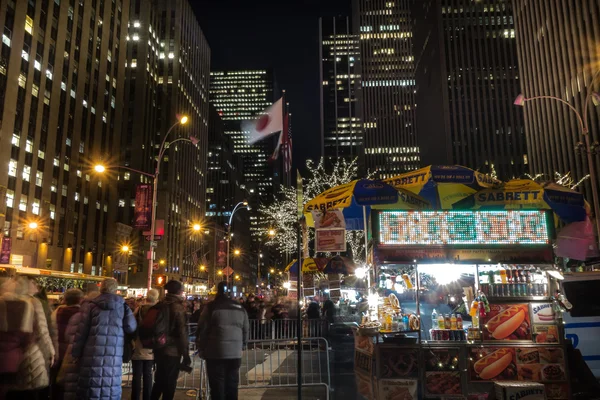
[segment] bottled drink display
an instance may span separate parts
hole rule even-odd
[[[496,297],[514,297],[537,296],[548,296],[548,283],[546,275],[539,267],[515,265],[503,265],[502,267],[494,268],[479,273],[480,290],[487,296]]]

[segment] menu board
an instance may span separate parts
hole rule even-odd
[[[565,368],[565,359],[563,349],[559,348],[538,347],[532,348],[520,348],[516,349],[517,374],[519,380],[526,381],[550,382],[563,381],[566,379]]]
[[[383,379],[378,381],[378,399],[389,400],[418,400],[418,380],[398,379]]]
[[[508,380],[517,380],[517,368],[516,363],[515,348],[503,348],[494,347],[490,348],[473,348],[469,349],[469,373],[470,379],[475,381]]]
[[[548,245],[550,238],[548,230],[548,215],[545,211],[533,210],[503,210],[499,211],[380,211],[379,216],[379,243],[383,245],[478,245],[502,244],[509,245]]]
[[[540,344],[554,344],[559,343],[559,339],[560,339],[558,327],[557,325],[533,325],[533,334],[534,342]]]
[[[472,381],[491,381],[512,380],[542,382],[547,383],[562,382],[566,380],[565,358],[563,349],[556,347],[524,347],[518,348],[491,347],[487,348],[470,348],[469,353],[469,376]]]
[[[426,395],[433,395],[456,396],[462,395],[461,379],[459,369],[459,350],[455,348],[450,349],[431,349],[424,352],[425,366],[425,391]]]
[[[418,350],[416,349],[378,346],[377,363],[377,378],[397,378],[418,377]]]
[[[490,304],[490,312],[482,319],[483,333],[483,339],[492,341],[507,340],[532,340],[531,329],[531,323],[528,304],[522,304]]]
[[[532,311],[532,324],[551,324],[555,323],[555,314],[552,303],[545,302],[547,303],[531,303]]]
[[[357,391],[362,397],[369,400],[374,399],[374,394],[375,396],[373,383],[370,375],[368,374],[361,373],[357,371],[355,374],[356,381]]]

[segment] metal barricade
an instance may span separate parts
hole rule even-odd
[[[208,395],[209,391],[208,386],[208,382],[206,374],[205,362],[196,355],[192,356],[192,370],[190,373],[180,372],[177,383],[176,391],[185,391],[187,396],[190,398],[201,399],[209,399]],[[133,374],[132,363],[123,364],[123,376],[122,387],[130,389],[132,385]],[[154,380],[154,371],[153,373],[153,382]]]
[[[297,337],[298,320],[294,319],[282,319],[280,320],[250,320],[250,340],[269,340],[292,339]],[[302,337],[310,338],[327,337],[329,323],[325,320],[317,319],[311,320],[301,320],[302,332]]]
[[[300,347],[296,340],[285,339],[254,341],[249,342],[248,349],[243,352],[242,363],[240,370],[240,389],[270,388],[293,387],[297,386],[297,373],[298,351],[302,351],[302,386],[323,386],[326,390],[326,398],[329,399],[330,381],[329,344],[324,337],[302,339]]]

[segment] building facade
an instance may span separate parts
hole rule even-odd
[[[519,73],[512,2],[508,1],[485,0],[476,2],[468,0],[427,0],[415,2],[413,6],[414,40],[416,63],[416,82],[417,124],[419,132],[419,144],[423,164],[457,164],[488,172],[495,171],[501,179],[508,179],[518,177],[526,172],[528,162],[522,116],[512,103],[519,92]]]
[[[0,203],[0,222],[3,227],[2,236],[12,241],[11,264],[95,274],[111,273],[111,253],[115,249],[117,189],[93,173],[93,163],[104,155],[118,153],[123,111],[123,88],[127,45],[125,41],[129,9],[129,0],[103,1],[43,1],[5,1],[0,4],[0,25],[3,33],[0,60],[0,160],[0,190],[5,200]]]
[[[357,63],[360,53],[359,36],[353,33],[350,17],[331,17],[319,19],[320,53],[321,67],[320,71],[321,91],[321,127],[322,147],[321,152],[325,160],[330,163],[344,157],[349,161],[358,157],[360,166],[364,166],[363,126],[358,114],[356,97],[361,82]]]
[[[583,116],[587,116],[591,144],[600,141],[600,111],[588,97],[593,91],[600,92],[600,34],[598,27],[600,20],[600,4],[594,0],[567,1],[553,0],[513,1],[520,74],[520,91],[527,98],[538,96],[555,96],[571,104]],[[589,174],[589,166],[583,149],[577,153],[578,143],[584,142],[576,114],[566,106],[555,100],[539,100],[525,103],[523,110],[517,110],[524,115],[529,160],[532,174],[544,174],[552,180],[556,171],[562,174],[570,173],[576,182]],[[588,179],[584,184],[587,201],[593,201],[590,184]],[[593,158],[596,172],[600,167],[600,159],[596,154]]]
[[[192,283],[204,277],[192,254],[200,248],[201,236],[192,229],[193,224],[201,221],[204,215],[206,184],[206,151],[208,140],[210,61],[210,50],[188,0],[132,0],[127,35],[127,51],[124,100],[123,136],[117,164],[149,173],[154,173],[160,145],[164,140],[167,144],[178,138],[194,137],[199,140],[197,147],[183,140],[169,147],[160,162],[157,210],[157,220],[164,220],[164,238],[158,241],[154,259],[157,274],[166,274],[169,279],[176,278]],[[122,169],[112,175],[119,183],[118,220],[127,225],[133,225],[136,188],[139,183],[152,183],[152,178]],[[129,286],[143,287],[146,283],[149,243],[145,241],[141,231],[137,230],[131,236],[132,253],[129,258]],[[166,134],[182,115],[188,116],[189,122],[184,125],[177,125],[165,139]]]
[[[272,138],[260,141],[251,145],[247,143],[247,139],[241,128],[241,121],[253,119],[260,113],[273,104],[274,100],[273,74],[266,70],[231,70],[227,71],[215,71],[211,72],[210,100],[221,117],[224,125],[225,133],[233,139],[234,147],[234,152],[242,158],[244,178],[247,184],[253,185],[260,196],[270,195],[273,191],[273,172],[268,161],[274,149],[274,142]]]
[[[249,270],[255,275],[259,264],[258,256],[266,238],[264,233],[266,228],[265,223],[258,212],[260,204],[272,201],[274,194],[278,191],[281,180],[281,162],[271,162],[270,158],[273,153],[279,135],[275,135],[251,145],[247,143],[246,136],[241,128],[242,121],[256,118],[262,112],[271,105],[280,96],[275,96],[276,90],[272,71],[265,70],[229,70],[211,72],[210,100],[223,121],[225,134],[233,139],[234,154],[241,158],[244,183],[246,194],[245,200],[249,203],[250,211],[240,210],[249,214],[251,243],[250,248],[241,250],[242,262],[248,265]],[[237,229],[232,226],[233,231]]]
[[[234,143],[233,138],[225,133],[224,125],[220,115],[211,103],[210,107],[208,151],[207,160],[206,211],[205,215],[204,246],[203,254],[207,254],[209,275],[211,283],[225,280],[224,276],[219,274],[226,266],[226,253],[224,258],[222,250],[226,251],[227,227],[232,211],[237,204],[247,198],[248,194],[244,181],[242,159],[234,151]],[[232,222],[232,229],[234,233],[230,245],[233,256],[234,249],[239,249],[242,257],[250,252],[251,246],[250,223],[249,214],[245,209],[235,213]],[[250,286],[255,273],[250,267],[249,263],[244,263],[239,257],[232,257],[231,264],[234,274],[234,285],[237,292]],[[236,275],[240,276],[239,280],[235,280]]]
[[[419,167],[419,151],[417,141],[415,117],[415,83],[412,38],[411,7],[412,0],[353,0],[352,7],[354,33],[359,36],[360,52],[358,73],[362,79],[358,96],[359,112],[364,128],[365,165],[367,169],[376,173],[378,177],[383,178],[414,169]]]

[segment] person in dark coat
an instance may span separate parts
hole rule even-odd
[[[77,398],[84,399],[121,400],[121,394],[123,350],[125,334],[131,334],[135,332],[137,325],[133,312],[120,296],[115,294],[118,286],[117,280],[109,278],[102,282],[99,296],[82,306],[81,317],[72,348],[72,356],[79,366],[79,375],[77,391]]]
[[[56,355],[54,364],[51,370],[52,399],[63,399],[63,390],[62,386],[56,382],[56,378],[70,343],[67,334],[67,329],[70,319],[80,311],[80,304],[83,299],[83,292],[78,289],[70,289],[65,292],[64,300],[65,304],[60,306],[52,313],[51,318],[52,321],[51,326],[55,331],[52,335]]]
[[[306,311],[306,315],[308,319],[320,319],[320,315],[319,304],[313,301],[311,301],[308,306]]]
[[[184,305],[184,298],[183,294],[184,286],[180,281],[175,280],[171,280],[164,287],[167,293],[163,302],[169,305],[169,331],[166,346],[158,349],[154,350],[154,358],[156,365],[155,379],[151,395],[151,400],[157,400],[161,398],[161,394],[163,400],[172,400],[175,394],[180,365],[191,366],[191,359],[189,355],[189,341],[186,323],[186,309]]]
[[[332,300],[328,297],[327,297],[323,305],[323,316],[329,323],[333,323],[334,322],[335,310],[335,306]]]
[[[206,306],[201,316],[197,333],[197,346],[200,356],[206,360],[207,372],[212,400],[238,400],[239,369],[241,365],[242,351],[247,345],[249,337],[249,322],[247,313],[238,302],[229,298],[225,293],[226,283],[220,282],[218,286],[216,299]]]

